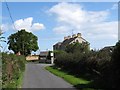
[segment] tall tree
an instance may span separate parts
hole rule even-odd
[[[8,43],[9,45],[8,49],[11,50],[13,50],[15,54],[19,52],[23,55],[27,56],[27,55],[31,54],[32,51],[34,51],[38,50],[38,46],[37,42],[38,38],[33,34],[31,32],[27,32],[23,29],[21,30],[16,33],[10,35],[8,39]]]

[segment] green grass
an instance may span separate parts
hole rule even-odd
[[[21,72],[19,79],[17,81],[18,85],[17,88],[22,88],[23,79],[24,73],[25,72]]]
[[[12,88],[22,88],[22,85],[24,72],[21,72],[19,76],[19,79],[17,79],[11,80],[11,81],[6,83],[3,87],[4,89],[7,88],[5,89]]]
[[[45,69],[54,74],[57,76],[61,77],[62,78],[66,81],[71,84],[75,87],[80,89],[81,90],[96,90],[92,88],[90,88],[90,83],[92,82],[85,79],[78,77],[80,78],[73,76],[75,75],[69,74],[67,72],[57,69],[59,68],[55,68],[52,66],[48,66],[46,67],[45,68]],[[98,90],[98,89],[97,88],[97,90]]]

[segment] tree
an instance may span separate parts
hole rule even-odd
[[[73,53],[78,52],[87,53],[89,50],[89,44],[87,43],[81,43],[75,42],[77,43],[74,43],[67,45],[65,51],[69,53]]]
[[[120,53],[120,40],[118,43],[117,41],[115,48],[114,48],[112,57],[114,61],[113,61],[118,67],[120,64],[120,59],[119,61]]]
[[[112,86],[118,89],[119,88],[120,90],[120,84],[119,86],[120,82],[120,58],[119,60],[120,56],[120,41],[118,42],[117,42],[113,51],[112,58],[112,67],[111,65],[112,69],[111,73],[113,73],[112,78],[113,79],[112,84],[115,86]]]
[[[18,33],[11,34],[8,38],[8,44],[9,44],[8,48],[9,50],[13,50],[15,54],[19,52],[23,55],[27,56],[27,55],[31,54],[32,51],[34,51],[38,50],[38,46],[37,41],[38,40],[36,36],[30,32],[26,32],[24,29],[17,32]]]

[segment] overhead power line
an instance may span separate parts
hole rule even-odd
[[[5,0],[6,6],[11,20],[13,25],[14,29],[17,30],[14,24],[14,21],[11,14],[10,9],[6,1],[7,0]]]

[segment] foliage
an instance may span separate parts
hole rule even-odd
[[[116,43],[112,56],[112,60],[111,65],[112,63],[111,68],[112,66],[111,71],[111,83],[114,88],[119,89],[120,89],[120,84],[119,86],[120,82],[120,59],[119,61],[120,53],[120,41]]]
[[[53,51],[55,60],[56,58],[56,57],[62,53],[66,52],[62,50],[55,50]]]
[[[84,85],[86,85],[90,83],[91,81],[86,80],[82,78],[79,78],[62,70],[57,69],[59,68],[53,67],[47,66],[49,67],[45,67],[47,70],[56,75],[62,78],[68,82],[75,86],[79,84]]]
[[[120,65],[120,59],[119,61],[120,51],[120,41],[118,42],[117,42],[115,47],[113,53],[112,57],[114,61],[112,62],[118,66]]]
[[[77,43],[74,43],[67,45],[65,51],[69,53],[80,52],[88,52],[89,50],[89,44],[85,43],[81,43],[75,42]]]
[[[21,54],[26,56],[30,54],[31,54],[32,51],[36,51],[38,49],[37,40],[38,40],[37,37],[30,32],[26,32],[25,30],[21,30],[16,33],[10,35],[8,39],[8,43],[9,45],[8,49],[11,50],[13,50],[15,54],[19,52],[19,50]]]
[[[94,82],[95,82],[96,87],[104,88],[108,88],[108,84],[107,86],[109,80],[110,74],[109,76],[110,69],[109,69],[111,66],[111,57],[112,53],[108,51],[98,50],[99,51],[92,50],[90,51],[87,46],[86,48],[83,44],[83,46],[80,44],[71,44],[66,47],[66,53],[64,50],[63,52],[58,54],[56,58],[55,63],[56,66],[68,71],[75,74],[75,75],[82,76],[83,76],[93,81]],[[103,84],[100,84],[101,83]]]
[[[50,60],[51,60],[51,55],[52,51],[48,51],[47,59]]]
[[[5,88],[17,88],[19,86],[19,82],[18,81],[20,80],[21,76],[25,69],[25,57],[23,56],[17,56],[13,54],[10,54],[2,53],[2,87]]]

